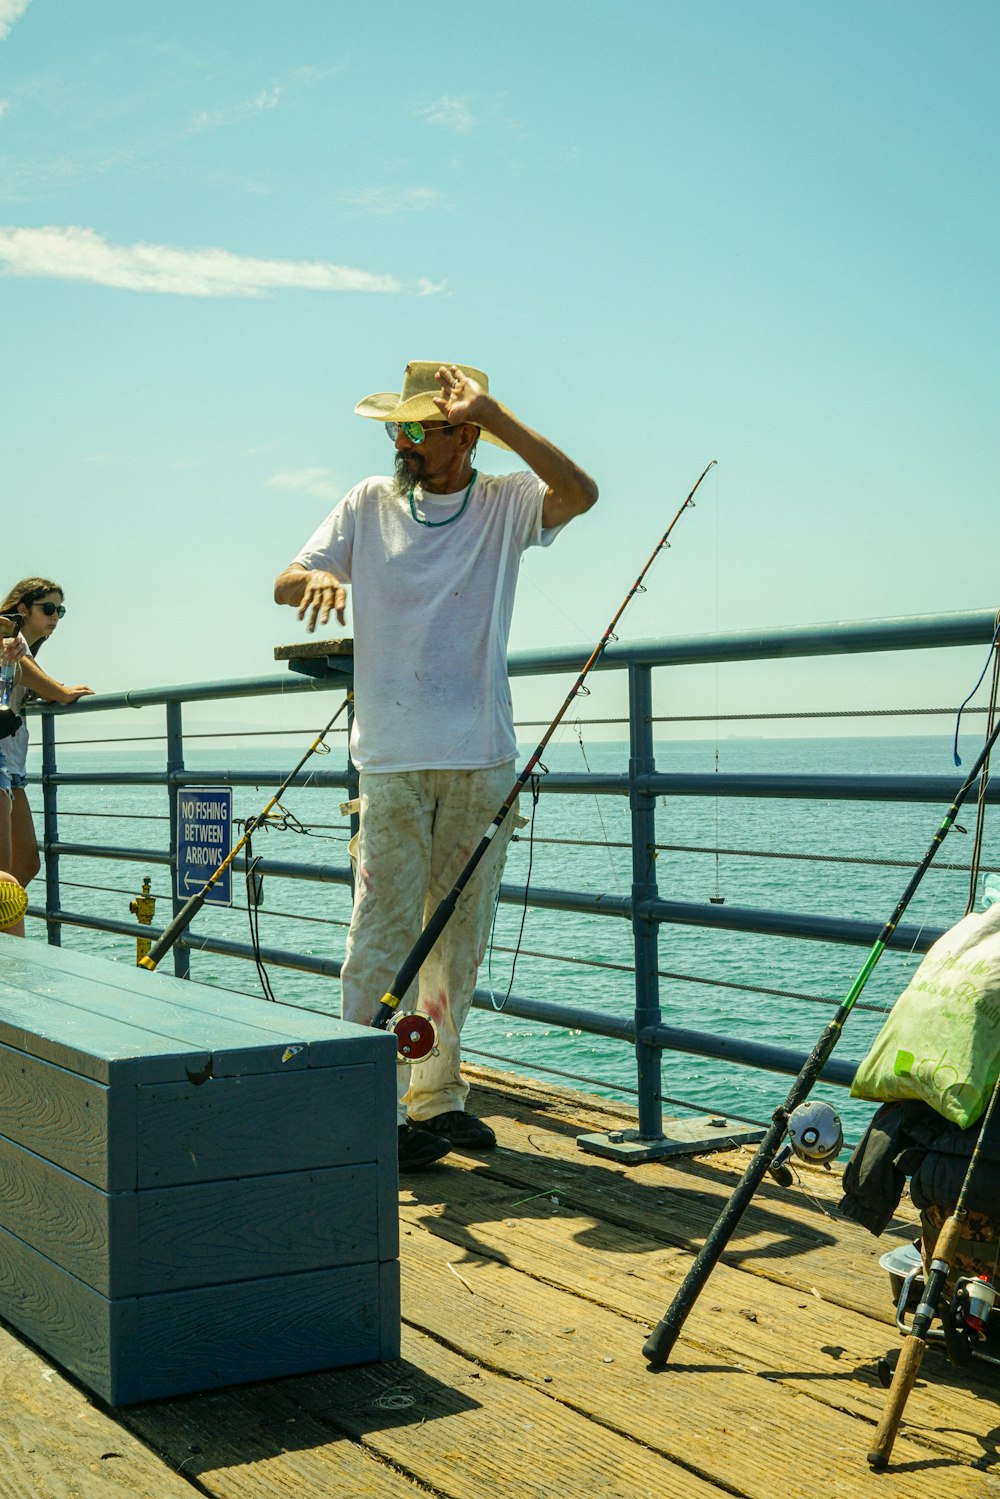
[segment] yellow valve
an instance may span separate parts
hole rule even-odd
[[[156,898],[152,896],[150,892],[151,886],[150,877],[143,877],[142,893],[129,903],[129,911],[135,915],[139,923],[146,925],[151,924],[155,910]],[[149,951],[151,944],[150,939],[138,938],[136,945],[136,962],[138,966]]]

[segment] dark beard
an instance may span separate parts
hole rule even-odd
[[[412,487],[420,482],[423,477],[426,466],[424,455],[407,450],[412,462],[408,464],[404,453],[397,453],[395,459],[393,493],[406,500]]]

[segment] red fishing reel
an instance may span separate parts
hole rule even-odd
[[[397,1061],[405,1063],[417,1063],[437,1052],[437,1033],[433,1022],[424,1014],[414,1012],[397,1016],[390,1024],[387,1029],[396,1036],[398,1052]]]
[[[418,1012],[398,1013],[400,999],[405,992],[405,986],[400,989],[399,996],[390,991],[384,995],[378,1010],[371,1023],[373,1027],[393,1034],[397,1042],[397,1061],[411,1064],[421,1062],[437,1051],[437,1032],[433,1021],[426,1015]]]
[[[384,1028],[397,1038],[397,1061],[401,1063],[416,1064],[437,1053],[437,1034],[435,1025],[429,1017],[417,1012],[395,1015]]]

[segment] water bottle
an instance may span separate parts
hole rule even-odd
[[[6,659],[0,654],[0,710],[12,711],[12,697],[17,674],[16,663]],[[0,615],[0,638],[11,639],[17,636],[21,621],[18,615]]]
[[[16,677],[16,663],[4,661],[0,669],[0,709],[10,709]]]
[[[988,909],[995,903],[1000,903],[1000,878],[995,874],[990,874],[985,877],[982,903],[984,911]]]

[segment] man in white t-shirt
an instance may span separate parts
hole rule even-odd
[[[348,583],[354,587],[354,722],[350,752],[360,774],[360,816],[355,903],[341,979],[343,1018],[368,1025],[430,914],[450,890],[515,781],[516,740],[505,656],[521,555],[528,546],[549,544],[562,526],[596,502],[596,483],[548,440],[527,427],[489,393],[487,376],[471,367],[412,361],[406,368],[402,392],[370,395],[354,409],[360,416],[384,422],[395,447],[395,477],[369,477],[349,492],[275,581],[275,600],[296,608],[311,632],[334,614],[343,625]],[[418,1009],[432,1017],[437,1031],[437,1053],[410,1068],[400,1066],[399,1159],[402,1171],[430,1165],[452,1147],[482,1151],[496,1145],[492,1129],[464,1110],[469,1089],[460,1072],[460,1034],[485,949],[512,819],[508,816],[461,896],[455,911],[420,970]],[[479,438],[516,453],[531,470],[496,477],[479,473],[473,465]]]

